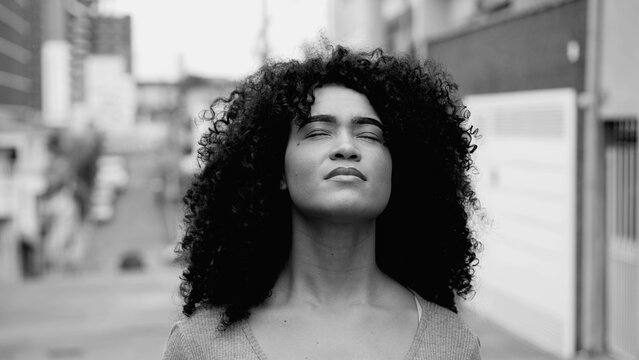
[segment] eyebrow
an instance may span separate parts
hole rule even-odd
[[[306,125],[313,122],[320,122],[337,123],[337,119],[331,115],[315,115],[301,121],[299,125],[299,129]],[[376,126],[383,130],[383,125],[380,120],[368,117],[362,116],[356,116],[351,119],[351,124],[362,125],[371,125]]]

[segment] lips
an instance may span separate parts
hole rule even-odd
[[[351,167],[338,167],[331,171],[325,178],[325,179],[329,179],[336,176],[343,175],[355,176],[358,177],[364,181],[368,180],[367,179],[360,171],[355,168]]]

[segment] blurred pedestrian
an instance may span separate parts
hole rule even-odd
[[[243,81],[229,97],[216,100],[202,117],[211,121],[209,133],[200,140],[199,158],[203,166],[185,195],[186,211],[180,254],[185,264],[181,288],[184,317],[173,326],[164,353],[164,359],[480,359],[479,341],[457,315],[456,297],[470,293],[478,243],[469,228],[469,218],[478,205],[469,174],[476,130],[466,123],[465,109],[456,95],[457,85],[437,63],[387,55],[380,50],[361,53],[339,46],[326,52],[320,50],[301,61],[271,62]]]
[[[84,247],[79,234],[82,219],[80,207],[76,199],[76,178],[73,165],[65,150],[65,136],[60,132],[52,134],[49,144],[50,158],[47,170],[47,188],[44,194],[43,214],[45,226],[43,240],[43,249],[45,269],[50,272],[65,272],[69,270],[77,270],[83,257]]]

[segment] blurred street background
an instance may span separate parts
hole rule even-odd
[[[167,227],[167,222],[173,224],[174,211],[158,205],[155,195],[149,185],[157,171],[152,167],[158,156],[151,153],[136,153],[127,158],[132,169],[130,182],[115,206],[115,213],[108,223],[99,226],[89,225],[82,262],[72,270],[48,271],[35,278],[3,285],[0,297],[0,359],[159,359],[172,322],[177,319],[179,299],[176,292],[179,273],[177,267],[171,265],[164,251],[174,238],[174,229]]]
[[[0,359],[159,359],[171,325],[179,315],[179,273],[172,250],[180,239],[181,199],[197,167],[197,141],[206,127],[197,117],[215,98],[227,95],[238,81],[269,59],[302,58],[324,41],[367,49],[379,47],[392,54],[409,54],[442,62],[452,75],[471,114],[470,123],[479,128],[475,186],[485,212],[477,214],[476,233],[483,246],[477,271],[476,295],[460,302],[462,316],[481,339],[483,359],[639,359],[639,214],[637,124],[639,110],[639,1],[633,0],[87,0],[0,0]]]

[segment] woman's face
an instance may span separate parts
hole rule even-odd
[[[341,222],[374,219],[384,210],[390,197],[392,164],[391,155],[383,140],[382,123],[366,96],[348,88],[336,85],[327,85],[315,90],[315,101],[311,108],[311,116],[298,126],[293,123],[285,155],[285,181],[293,203],[293,210],[303,215]]]

